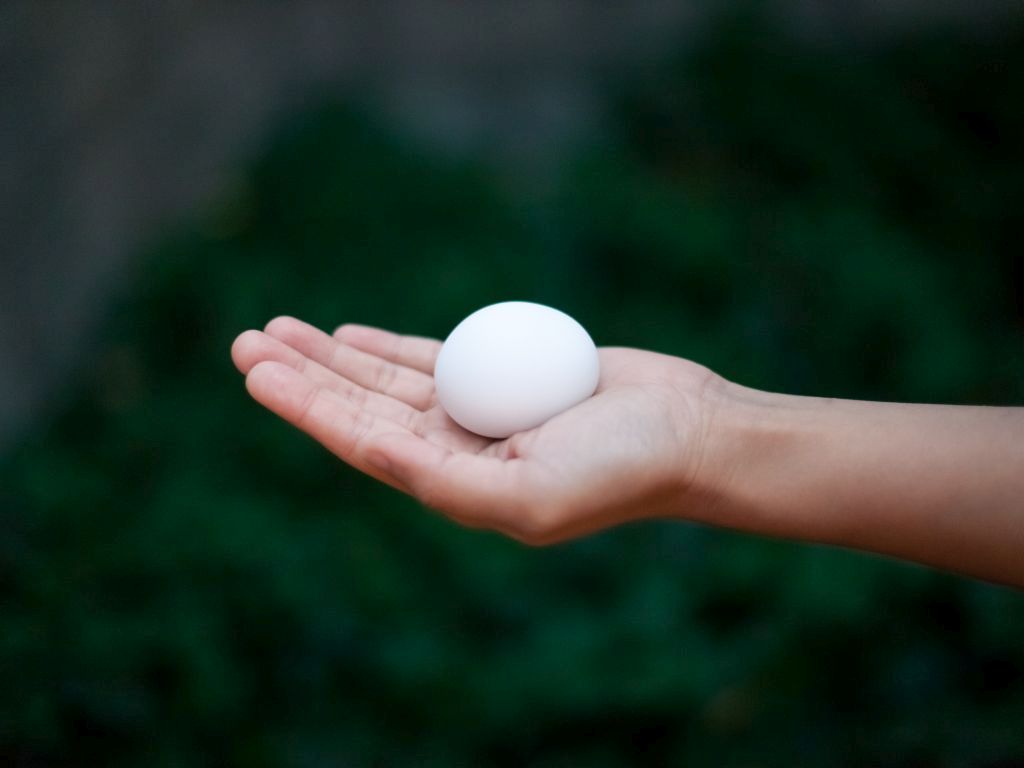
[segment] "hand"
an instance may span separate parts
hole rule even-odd
[[[711,415],[706,394],[724,382],[707,369],[682,359],[634,349],[600,348],[601,378],[594,396],[537,427],[498,441],[468,432],[450,419],[437,402],[432,373],[441,342],[357,325],[344,325],[331,336],[291,317],[272,319],[263,332],[246,330],[234,343],[231,355],[254,399],[305,432],[350,465],[405,492],[467,526],[492,528],[529,544],[547,544],[639,518],[678,516],[687,495],[695,495]]]
[[[864,549],[1023,587],[1024,409],[875,403],[774,394],[732,384],[686,360],[633,349],[601,348],[601,377],[595,395],[538,427],[499,441],[477,436],[457,426],[437,404],[432,373],[440,342],[359,326],[342,326],[333,337],[293,318],[271,320],[264,332],[246,331],[235,342],[231,351],[254,399],[306,432],[350,465],[410,494],[467,526],[493,528],[529,544],[548,544],[639,518],[678,517],[759,533]]]

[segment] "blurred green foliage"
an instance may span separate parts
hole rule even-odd
[[[112,317],[103,350],[70,384],[74,404],[0,465],[0,763],[27,766],[616,765],[630,764],[995,766],[1024,760],[1024,597],[1010,591],[868,556],[674,524],[640,524],[548,550],[530,550],[490,534],[463,531],[355,473],[248,400],[226,353],[235,333],[285,312],[328,328],[349,319],[440,337],[470,310],[515,297],[551,303],[577,316],[600,343],[640,346],[692,357],[750,386],[823,395],[956,402],[1021,403],[1024,398],[1024,312],[1018,239],[1024,170],[1024,33],[1009,28],[996,42],[938,35],[848,51],[800,44],[761,22],[737,21],[720,28],[700,50],[620,88],[612,140],[564,161],[554,186],[532,195],[478,165],[433,159],[344,108],[328,107],[295,119],[225,201],[154,248],[134,291]]]

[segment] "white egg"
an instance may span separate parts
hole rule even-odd
[[[512,301],[487,306],[468,316],[448,336],[435,363],[435,384],[439,402],[452,419],[468,430],[487,437],[502,438],[540,425],[556,415],[590,397],[596,389],[599,376],[599,358],[594,342],[580,324],[563,312],[535,303]]]

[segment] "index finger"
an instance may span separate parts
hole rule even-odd
[[[436,359],[442,345],[439,340],[423,337],[397,334],[380,328],[355,324],[345,324],[333,331],[335,339],[362,351],[392,362],[433,375]]]
[[[366,454],[382,438],[392,435],[412,435],[407,428],[361,408],[344,397],[320,385],[284,363],[272,360],[259,361],[246,375],[246,388],[256,401],[307,434],[345,462],[359,470],[404,491],[408,490],[376,469],[367,461]]]

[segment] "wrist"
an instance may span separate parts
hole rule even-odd
[[[707,387],[704,394],[705,419],[701,461],[693,484],[700,501],[702,522],[765,535],[802,539],[825,540],[832,538],[823,521],[807,514],[802,485],[807,469],[824,446],[819,425],[827,400],[760,391],[719,379],[714,386]]]

